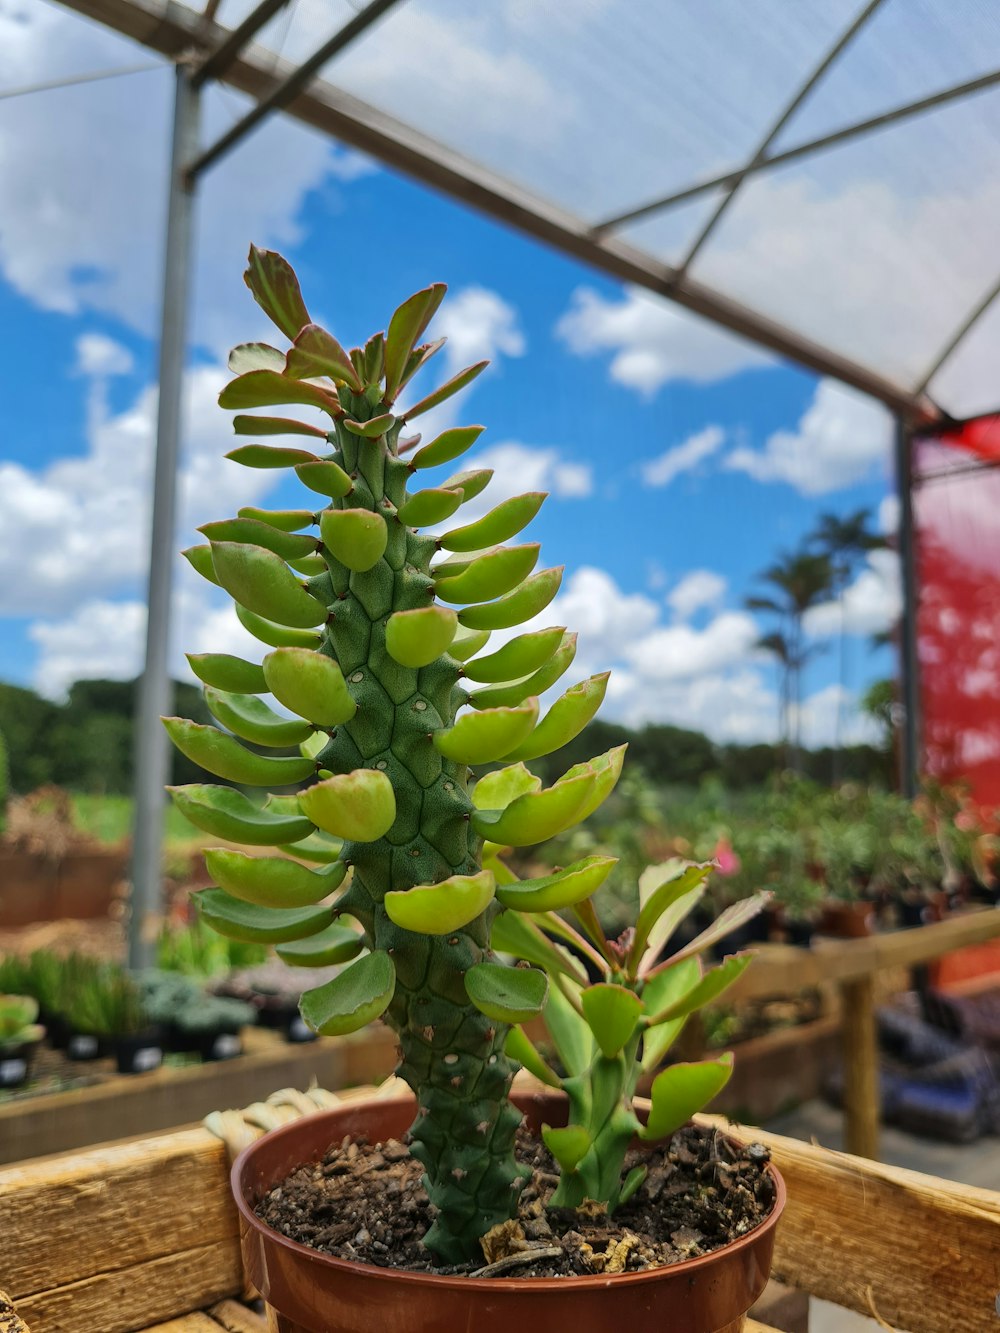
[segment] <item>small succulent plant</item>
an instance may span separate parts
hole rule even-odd
[[[761,893],[731,906],[693,939],[664,960],[663,954],[674,932],[703,897],[712,866],[674,861],[650,869],[641,879],[641,906],[636,922],[615,939],[607,939],[590,900],[573,905],[568,919],[554,912],[506,913],[497,921],[493,943],[515,957],[542,967],[552,981],[543,1020],[560,1069],[547,1062],[521,1026],[511,1030],[507,1051],[544,1083],[567,1093],[570,1119],[565,1127],[543,1127],[543,1138],[560,1167],[560,1182],[550,1201],[552,1206],[578,1207],[587,1198],[604,1204],[609,1212],[628,1199],[645,1177],[644,1166],[623,1174],[624,1157],[633,1139],[659,1140],[675,1132],[722,1090],[732,1071],[732,1053],[696,1062],[675,1062],[656,1072],[689,1016],[716,999],[737,979],[752,959],[749,954],[735,955],[706,970],[700,955],[761,910],[770,895]],[[645,1123],[637,1115],[633,1099],[640,1079],[652,1076],[651,1103]],[[514,881],[506,889],[509,901],[522,887]],[[495,873],[504,878],[502,863],[494,859]]]
[[[30,997],[22,995],[0,995],[0,1053],[12,1050],[27,1044],[39,1041],[45,1035],[45,1029],[36,1023],[39,1010],[38,1002]]]
[[[476,1255],[479,1237],[514,1212],[523,1175],[512,1154],[519,1115],[507,1099],[516,1064],[505,1051],[510,1025],[542,1011],[548,986],[544,971],[506,966],[491,951],[490,934],[499,913],[568,905],[589,897],[611,869],[613,858],[592,855],[539,882],[523,881],[512,898],[483,861],[484,846],[537,844],[585,819],[609,795],[620,773],[624,746],[571,768],[547,788],[524,764],[575,739],[595,714],[605,693],[607,675],[592,676],[567,690],[541,716],[539,698],[570,668],[576,639],[559,626],[517,634],[489,652],[490,632],[511,630],[543,612],[560,587],[561,569],[536,571],[537,543],[506,545],[533,518],[546,496],[536,491],[503,500],[478,518],[436,533],[491,481],[487,468],[464,471],[419,489],[420,474],[458,459],[482,435],[482,426],[451,427],[420,447],[402,429],[467,385],[487,364],[472,365],[403,410],[396,403],[442,343],[421,340],[446,291],[440,283],[418,292],[394,311],[387,329],[350,351],[310,318],[291,267],[277,255],[252,249],[245,282],[290,345],[286,352],[258,343],[236,347],[229,361],[237,376],[219,397],[241,437],[295,436],[295,446],[245,442],[229,456],[247,467],[292,469],[314,497],[307,508],[277,511],[248,508],[202,529],[208,542],[185,553],[196,570],[231,594],[241,623],[269,649],[260,664],[217,653],[190,657],[221,730],[173,717],[164,721],[176,747],[206,770],[239,787],[303,788],[256,803],[232,786],[197,785],[173,790],[175,802],[195,825],[225,841],[280,849],[277,856],[210,847],[205,857],[216,886],[194,895],[203,920],[230,938],[272,944],[290,964],[351,966],[301,997],[301,1015],[317,1032],[343,1034],[382,1016],[400,1037],[400,1075],[414,1088],[418,1110],[411,1136],[437,1216],[425,1242],[444,1262]],[[322,425],[246,412],[289,404],[320,409]],[[269,693],[294,716],[276,712],[260,696]],[[242,742],[285,752],[263,755]]]

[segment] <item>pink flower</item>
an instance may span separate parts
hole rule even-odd
[[[717,866],[717,873],[723,876],[731,876],[737,874],[741,868],[741,862],[739,856],[735,853],[729,840],[724,837],[720,837],[716,845],[713,856]]]
[[[961,831],[970,831],[975,830],[978,826],[978,821],[973,813],[967,810],[961,810],[954,816],[954,826]]]

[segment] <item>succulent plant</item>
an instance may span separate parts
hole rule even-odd
[[[0,994],[0,1053],[40,1040],[45,1035],[45,1029],[36,1023],[39,1007],[37,1002],[34,998],[22,995]]]
[[[442,342],[420,342],[446,291],[440,283],[418,292],[396,309],[386,330],[349,352],[309,317],[294,273],[279,255],[252,249],[245,279],[257,302],[291,343],[288,353],[257,343],[235,348],[229,363],[237,375],[219,397],[242,437],[296,436],[296,447],[247,442],[229,456],[248,467],[293,469],[321,506],[275,512],[248,508],[203,530],[209,542],[185,553],[195,569],[232,595],[240,621],[270,649],[260,664],[214,653],[189,658],[223,731],[175,718],[164,721],[178,749],[210,772],[240,786],[308,786],[257,805],[232,787],[198,785],[173,790],[174,800],[195,825],[230,842],[281,848],[286,857],[210,848],[205,857],[217,886],[194,895],[203,920],[230,937],[275,944],[281,958],[298,965],[352,964],[300,1000],[304,1021],[320,1033],[346,1033],[382,1016],[400,1037],[400,1074],[415,1091],[418,1109],[411,1140],[438,1216],[424,1241],[443,1261],[475,1255],[479,1237],[513,1213],[522,1178],[512,1151],[519,1116],[507,1096],[516,1065],[504,1050],[510,1025],[542,1009],[545,973],[505,966],[490,952],[491,927],[502,906],[493,871],[483,865],[483,844],[534,845],[570,827],[596,809],[618,781],[624,746],[573,768],[546,788],[523,762],[551,753],[578,735],[600,706],[608,678],[596,675],[570,688],[540,717],[539,700],[574,660],[575,636],[558,627],[520,633],[489,652],[490,632],[513,629],[542,612],[559,590],[561,569],[536,571],[538,544],[505,545],[536,515],[544,494],[518,495],[438,536],[431,533],[481,492],[493,474],[477,468],[418,489],[419,475],[459,458],[481,436],[481,426],[451,427],[426,444],[400,437],[404,426],[467,385],[487,364],[472,365],[401,412],[396,400]],[[574,901],[595,891],[614,859],[590,857],[543,881],[540,900]],[[290,403],[320,409],[324,425],[244,413]],[[294,717],[276,713],[259,697],[269,691]],[[473,784],[470,768],[506,764]],[[520,907],[535,911],[531,882],[524,883]],[[245,748],[241,740],[287,752],[267,756]]]
[[[712,866],[674,860],[652,868],[640,879],[641,905],[636,921],[615,940],[607,939],[590,900],[572,906],[576,925],[553,911],[528,915],[506,912],[497,922],[493,942],[517,958],[541,966],[552,981],[543,1018],[562,1070],[557,1071],[545,1060],[521,1027],[512,1029],[506,1049],[543,1082],[568,1094],[569,1118],[566,1127],[543,1126],[543,1139],[560,1167],[560,1179],[549,1205],[576,1208],[588,1199],[605,1204],[609,1212],[627,1200],[646,1176],[645,1166],[622,1173],[626,1153],[633,1139],[660,1140],[674,1133],[719,1093],[732,1073],[732,1053],[700,1061],[673,1063],[656,1073],[689,1016],[721,996],[752,961],[749,953],[733,955],[706,970],[699,956],[760,911],[770,896],[764,892],[727,907],[711,924],[667,958],[662,957],[676,928],[700,904]],[[643,1123],[634,1108],[634,1095],[641,1075],[653,1076],[648,1119]],[[524,889],[515,881],[504,891],[511,906]]]

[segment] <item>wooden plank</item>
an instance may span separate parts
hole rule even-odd
[[[845,1144],[847,1151],[858,1156],[874,1159],[878,1157],[880,1111],[879,1062],[873,978],[869,976],[839,983],[842,1000],[842,1049],[844,1072],[844,1105],[846,1120]]]
[[[209,1312],[214,1320],[229,1333],[267,1333],[266,1321],[247,1307],[233,1300],[226,1300],[212,1307]]]
[[[745,1325],[744,1333],[778,1333],[778,1331],[753,1319],[748,1318]]]
[[[123,1269],[209,1244],[230,1254],[234,1265],[238,1254],[238,1228],[228,1189],[226,1156],[222,1143],[205,1129],[194,1129],[120,1145],[110,1145],[79,1154],[0,1172],[0,1269],[15,1301],[20,1297],[88,1279],[112,1269]],[[225,1289],[212,1293],[218,1296],[229,1294]]]
[[[177,1319],[173,1319],[149,1327],[143,1333],[219,1333],[223,1326],[218,1323],[215,1319],[202,1312],[197,1312]]]
[[[818,1148],[754,1128],[734,1128],[743,1140],[767,1143],[788,1187],[788,1204],[777,1231],[773,1276],[778,1280],[911,1333],[983,1333],[997,1324],[996,1301],[1000,1286],[1000,1194]],[[731,1128],[727,1121],[705,1118],[723,1130]]]
[[[170,1254],[147,1262],[100,1273],[85,1279],[18,1299],[18,1308],[34,1333],[79,1333],[85,1329],[100,1333],[126,1333],[185,1314],[239,1292],[243,1282],[238,1249],[221,1242]],[[219,1326],[208,1320],[197,1333],[219,1333]],[[116,1237],[105,1237],[106,1243],[116,1244]]]

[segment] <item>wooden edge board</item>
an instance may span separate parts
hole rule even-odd
[[[699,1117],[702,1122],[768,1146],[786,1182],[788,1198],[785,1214],[777,1229],[773,1278],[912,1333],[980,1333],[996,1323],[996,1299],[1000,1289],[1000,1194],[825,1149],[714,1117]]]
[[[0,1291],[0,1333],[29,1333],[28,1327],[22,1320],[15,1309],[12,1301],[5,1292]]]

